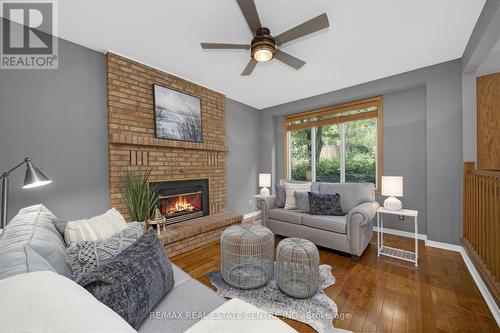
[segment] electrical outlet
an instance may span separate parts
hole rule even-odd
[[[405,220],[405,216],[403,215],[399,215],[399,219],[400,221],[404,221]]]

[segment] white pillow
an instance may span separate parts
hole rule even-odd
[[[285,189],[286,193],[286,199],[284,209],[290,210],[295,209],[297,209],[296,202],[296,200],[294,194],[297,191],[301,192],[305,192],[310,191],[311,186],[311,182],[305,183],[294,183],[284,182]]]
[[[92,218],[68,222],[65,231],[65,240],[68,245],[72,245],[80,241],[93,241],[106,239],[119,232],[127,228],[127,223],[121,214],[114,208],[112,208],[103,214]]]
[[[128,333],[136,332],[129,324],[116,313],[99,301],[85,289],[71,280],[56,273],[47,271],[39,271],[12,276],[0,281],[0,320],[2,332],[17,332],[86,333],[90,332],[111,333]]]

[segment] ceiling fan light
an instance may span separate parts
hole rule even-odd
[[[263,50],[259,50],[254,53],[254,59],[258,62],[265,62],[270,61],[273,57],[273,55],[271,51],[264,49]]]
[[[266,43],[262,43],[258,45],[255,45],[252,49],[252,57],[258,62],[265,62],[269,61],[274,58],[273,57],[275,52],[275,48],[274,45],[271,45]]]

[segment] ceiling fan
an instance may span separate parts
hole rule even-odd
[[[250,75],[258,62],[267,62],[274,58],[297,70],[301,68],[306,62],[293,56],[277,48],[286,43],[326,28],[330,26],[326,12],[320,15],[276,36],[272,36],[269,29],[262,26],[257,11],[254,0],[237,0],[238,4],[241,9],[251,31],[253,36],[251,44],[204,43],[200,43],[203,49],[237,49],[250,50],[251,59],[240,75],[245,76]]]

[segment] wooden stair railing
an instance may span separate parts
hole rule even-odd
[[[464,217],[463,246],[484,280],[498,304],[500,305],[500,194],[500,171],[475,170],[473,162],[465,162],[464,167]]]

